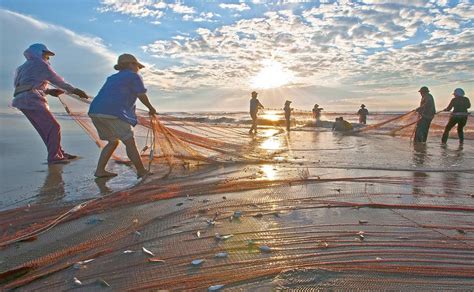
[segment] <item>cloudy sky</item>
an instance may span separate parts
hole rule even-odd
[[[95,95],[107,77],[114,73],[113,65],[118,55],[125,52],[134,54],[148,66],[142,73],[153,103],[162,111],[224,110],[246,110],[251,90],[259,90],[261,103],[269,107],[281,107],[286,99],[292,99],[295,108],[310,109],[315,102],[330,110],[356,110],[361,103],[368,105],[369,110],[407,110],[416,107],[419,102],[418,88],[426,84],[432,91],[439,109],[446,106],[455,87],[462,87],[472,98],[474,89],[474,3],[470,0],[446,0],[276,1],[209,1],[105,0],[0,0],[0,27],[1,49],[0,79],[1,107],[6,108],[11,98],[13,71],[23,60],[22,51],[32,43],[41,42],[57,53],[51,62],[54,68],[72,84],[85,90],[91,95]]]

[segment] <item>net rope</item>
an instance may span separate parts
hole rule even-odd
[[[84,289],[98,289],[105,286],[101,280],[118,290],[171,289],[202,289],[219,284],[238,289],[250,289],[256,287],[289,289],[293,287],[350,289],[381,288],[415,289],[421,287],[428,289],[457,289],[459,284],[473,286],[474,238],[472,199],[454,185],[451,193],[446,193],[446,185],[441,182],[429,184],[412,202],[406,202],[408,184],[423,184],[423,180],[400,174],[367,176],[300,177],[294,173],[285,178],[263,179],[257,170],[261,163],[275,163],[274,158],[286,150],[263,150],[256,146],[259,137],[249,137],[248,126],[191,122],[167,115],[149,116],[147,112],[138,111],[138,124],[135,128],[135,136],[143,159],[151,170],[168,167],[164,175],[124,190],[73,205],[20,207],[0,213],[0,251],[7,260],[1,263],[0,289],[63,290],[74,288],[73,276],[80,280]],[[411,137],[418,115],[412,111],[357,130],[356,134],[381,134]],[[100,147],[104,146],[86,113],[87,103],[67,95],[60,99],[69,114]],[[433,133],[437,133],[448,115],[438,114],[433,122]],[[277,129],[273,135],[285,143],[290,140]],[[127,163],[123,150],[113,156],[117,161]],[[195,259],[205,259],[204,264],[196,268],[189,263]],[[260,246],[271,246],[271,252],[261,252]],[[221,259],[214,255],[224,251],[229,255]],[[154,256],[143,253],[143,246],[152,252]],[[296,162],[285,161],[291,166],[300,165]],[[226,240],[217,235],[232,235]],[[367,185],[374,185],[372,191],[367,191]],[[92,259],[88,264],[77,264]],[[244,215],[237,217],[237,210]]]

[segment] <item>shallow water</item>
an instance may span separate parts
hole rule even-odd
[[[349,172],[356,174],[363,172],[372,173],[384,172],[391,173],[397,172],[410,173],[428,186],[432,181],[445,181],[446,185],[458,184],[457,188],[462,189],[471,186],[466,185],[466,176],[474,171],[474,146],[469,139],[463,146],[459,146],[456,140],[450,139],[447,146],[441,146],[438,141],[439,137],[432,137],[427,144],[415,147],[411,143],[410,139],[368,134],[346,135],[330,132],[324,129],[305,128],[277,135],[278,131],[271,128],[260,132],[258,148],[269,153],[283,152],[275,157],[274,162],[286,161],[291,163],[283,168],[269,164],[261,170],[271,178],[280,178],[285,176],[287,170],[292,168],[301,170],[307,168],[307,175],[314,177],[329,177]],[[100,152],[95,144],[74,121],[67,116],[57,115],[62,127],[63,145],[67,151],[78,155],[82,158],[67,165],[47,166],[46,161],[46,150],[39,136],[26,119],[20,114],[2,114],[0,118],[0,134],[2,138],[0,145],[1,174],[0,179],[0,211],[30,204],[74,201],[97,197],[102,194],[132,186],[137,183],[133,169],[113,162],[109,163],[110,169],[120,174],[118,177],[107,180],[94,180],[93,173]]]
[[[131,186],[137,183],[135,172],[127,166],[114,163],[110,163],[111,170],[120,173],[118,177],[107,180],[95,180],[93,175],[100,151],[95,144],[74,121],[67,117],[59,116],[59,121],[62,127],[62,138],[63,146],[66,151],[80,156],[81,158],[66,165],[58,165],[48,166],[46,159],[47,154],[46,149],[39,135],[25,117],[20,114],[2,114],[0,118],[0,134],[2,138],[0,142],[0,187],[0,210],[4,210],[35,203],[46,203],[81,200],[99,196],[103,193],[108,193]]]

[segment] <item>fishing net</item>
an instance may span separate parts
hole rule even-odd
[[[420,118],[418,114],[414,110],[407,113],[399,115],[395,115],[391,117],[387,116],[387,119],[377,123],[372,124],[354,131],[356,133],[370,133],[413,138],[416,130],[416,125]],[[446,113],[438,112],[432,120],[429,131],[429,136],[434,136],[438,137],[443,134],[445,127],[449,120],[450,114]],[[464,135],[465,139],[474,139],[474,128],[471,121],[468,118],[468,122],[464,129]],[[457,133],[454,127],[450,133],[450,137],[457,138]]]
[[[156,115],[150,116],[146,111],[137,110],[138,123],[134,128],[135,139],[143,160],[149,164],[165,164],[169,166],[205,163],[218,163],[242,161],[260,161],[271,160],[273,153],[269,155],[267,151],[260,151],[249,145],[253,138],[248,135],[248,127],[243,125],[213,124],[209,123],[191,122],[168,115]],[[104,147],[107,142],[100,139],[93,124],[87,114],[89,101],[79,99],[72,96],[65,95],[59,98],[61,102],[70,116],[78,123],[100,148]],[[123,162],[127,162],[124,148],[120,148],[114,155],[115,160]],[[277,134],[281,131],[276,131],[272,134]]]
[[[361,143],[355,151],[329,132],[316,133],[300,131],[286,135],[274,127],[264,128],[255,138],[248,135],[248,125],[217,124],[194,122],[167,115],[150,116],[139,110],[139,124],[135,129],[135,136],[144,160],[156,173],[165,168],[165,176],[151,177],[132,188],[76,204],[26,206],[0,213],[0,289],[51,290],[80,289],[90,291],[107,289],[140,291],[165,289],[176,290],[228,289],[245,290],[333,289],[338,290],[471,290],[474,285],[474,215],[473,195],[466,191],[474,189],[473,168],[468,162],[460,171],[456,154],[445,153],[454,169],[437,168],[421,169],[402,165],[395,169],[376,168],[361,174],[360,169],[365,161],[371,165],[374,154]],[[407,136],[416,117],[412,112],[368,127],[360,132]],[[104,147],[86,113],[87,103],[66,96],[62,101],[70,114],[100,147]],[[393,145],[393,138],[367,136],[363,142],[368,144],[387,139],[386,147]],[[328,148],[313,148],[319,138],[334,141]],[[337,158],[344,162],[355,160],[356,154],[360,161],[352,170],[348,164],[340,165]],[[120,162],[127,162],[123,149],[114,158]],[[398,162],[408,160],[403,150]]]
[[[3,264],[10,278],[3,288],[23,287],[28,290],[63,290],[75,287],[90,291],[104,289],[108,285],[115,290],[167,290],[202,289],[219,285],[239,289],[251,289],[332,288],[345,290],[360,289],[464,289],[473,285],[474,235],[472,224],[472,198],[460,194],[447,196],[436,191],[437,186],[431,186],[413,204],[405,201],[411,194],[404,191],[408,179],[401,177],[360,177],[355,179],[337,178],[330,180],[293,180],[292,186],[278,182],[253,183],[256,190],[249,190],[251,181],[240,180],[246,190],[236,191],[236,184],[229,183],[216,187],[199,185],[182,187],[181,197],[170,200],[150,201],[139,206],[124,205],[114,212],[104,212],[92,205],[84,207],[90,211],[75,220],[70,220],[49,231],[47,237],[39,237],[33,242],[24,242],[14,248],[2,252],[8,263]],[[131,192],[131,196],[155,196],[172,187],[168,185],[160,190],[143,187]],[[397,192],[378,192],[376,186],[389,183]],[[196,194],[207,189],[206,195],[187,197],[183,194]],[[373,190],[364,190],[364,184],[374,184]],[[211,195],[226,193],[226,198]],[[335,192],[335,186],[343,189]]]

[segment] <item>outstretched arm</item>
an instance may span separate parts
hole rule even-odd
[[[149,113],[152,114],[156,114],[156,109],[152,106],[146,93],[142,93],[137,95],[138,99],[149,109]]]
[[[453,101],[452,99],[448,106],[444,109],[442,110],[445,111],[451,111],[451,110],[453,107]]]

